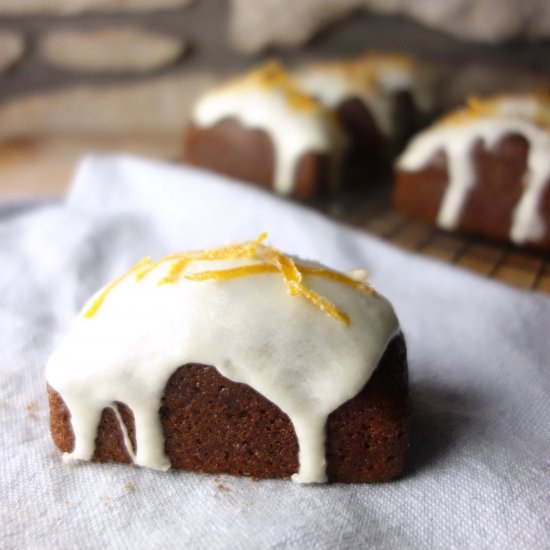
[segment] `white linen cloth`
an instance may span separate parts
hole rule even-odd
[[[127,157],[90,156],[82,162],[65,203],[36,203],[30,208],[0,210],[0,335],[1,493],[0,544],[1,548],[327,548],[475,548],[524,549],[550,548],[550,298],[520,291],[397,249],[363,233],[339,225],[314,212],[258,190],[196,170]],[[246,478],[220,477],[177,471],[165,473],[121,465],[64,464],[49,435],[44,368],[47,358],[91,293],[145,256],[159,257],[170,252],[255,238],[261,231],[269,231],[269,242],[287,252],[319,260],[335,269],[366,267],[376,288],[393,302],[408,342],[414,426],[408,468],[401,480],[373,485],[299,486],[287,480],[252,481]]]

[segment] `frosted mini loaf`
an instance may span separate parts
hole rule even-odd
[[[49,387],[52,435],[67,459],[124,461],[161,470],[173,467],[267,477],[292,477],[297,482],[349,481],[374,481],[392,478],[402,470],[408,435],[408,398],[405,349],[396,316],[389,302],[362,280],[332,271],[317,263],[290,258],[263,243],[264,235],[255,241],[216,249],[175,254],[154,262],[146,258],[120,278],[107,285],[88,301],[67,337],[48,362],[46,374]]]
[[[518,245],[527,245],[550,249],[550,95],[546,93],[527,93],[514,95],[505,95],[483,100],[473,98],[465,108],[452,113],[416,137],[397,161],[396,207],[409,215],[437,223],[440,227],[451,230],[460,229],[508,240]]]
[[[191,125],[186,129],[184,157],[188,163],[209,169],[271,189],[281,194],[307,198],[338,186],[341,157],[346,145],[344,134],[331,113],[312,97],[302,92],[282,66],[273,62],[211,90],[198,99],[191,116]]]

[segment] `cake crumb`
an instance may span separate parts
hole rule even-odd
[[[215,484],[216,484],[217,492],[215,495],[217,497],[219,493],[224,493],[231,492],[231,488],[226,485],[222,482],[221,477],[220,475],[216,475],[214,478]]]
[[[134,492],[135,487],[133,481],[129,480],[124,486],[124,489],[126,493],[130,493]]]
[[[37,413],[38,411],[38,406],[37,402],[33,399],[26,407],[26,409],[28,416],[34,420],[39,420],[39,417]]]
[[[231,489],[227,486],[220,482],[216,485],[219,492],[225,492],[223,493],[231,492]]]

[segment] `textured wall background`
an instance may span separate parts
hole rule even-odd
[[[231,40],[241,51],[253,51],[272,44],[289,45],[298,45],[315,34],[319,28],[355,10],[367,10],[371,12],[386,15],[396,14],[408,16],[427,26],[444,31],[461,38],[496,44],[505,40],[541,38],[550,36],[550,3],[546,0],[449,0],[301,0],[295,3],[284,0],[230,0],[233,7],[231,19]]]
[[[125,135],[134,132],[174,135],[180,132],[195,94],[229,73],[246,68],[266,56],[279,55],[292,64],[303,60],[356,55],[370,48],[412,53],[435,64],[444,76],[441,94],[445,104],[455,104],[467,94],[542,85],[549,82],[550,37],[550,2],[544,0],[308,0],[47,0],[0,0],[0,139],[40,135],[91,134]]]

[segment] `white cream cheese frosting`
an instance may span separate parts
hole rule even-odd
[[[349,61],[340,61],[321,63],[303,68],[294,73],[295,81],[303,90],[317,98],[324,104],[334,109],[348,99],[356,98],[362,101],[371,114],[380,132],[388,139],[394,139],[397,129],[394,113],[394,93],[408,91],[412,96],[417,107],[424,112],[431,108],[432,100],[427,77],[422,69],[409,57],[389,54],[368,54],[358,59]]]
[[[467,109],[458,111],[415,137],[397,162],[398,168],[407,171],[422,170],[438,151],[443,151],[447,156],[449,180],[437,217],[437,224],[446,229],[454,229],[458,227],[464,205],[471,190],[475,184],[475,171],[473,149],[480,139],[487,148],[493,148],[507,135],[518,134],[524,137],[529,145],[527,168],[524,178],[522,195],[513,212],[510,239],[519,245],[537,241],[544,235],[546,225],[539,211],[540,202],[550,177],[550,101],[541,96],[524,94],[516,96],[503,97],[485,101],[473,100]]]
[[[230,380],[247,384],[276,405],[288,415],[294,427],[299,445],[299,469],[292,480],[305,483],[325,481],[325,425],[329,414],[359,393],[372,374],[390,341],[399,331],[399,323],[389,302],[364,283],[355,281],[361,275],[356,271],[353,279],[327,269],[317,263],[291,259],[260,243],[261,239],[229,248],[230,254],[216,252],[206,259],[203,253],[195,253],[191,261],[175,254],[158,262],[143,261],[124,276],[105,287],[89,300],[65,339],[49,360],[46,371],[47,383],[62,396],[70,412],[75,444],[67,459],[91,460],[96,434],[102,410],[106,407],[116,408],[115,402],[124,402],[134,413],[137,448],[134,453],[126,435],[126,446],[135,464],[162,470],[171,466],[164,452],[164,440],[159,415],[162,397],[169,378],[180,366],[192,363],[211,365]]]
[[[345,137],[331,113],[311,97],[301,92],[294,84],[282,67],[276,63],[270,63],[245,76],[208,92],[200,97],[192,112],[192,120],[197,126],[205,128],[211,127],[227,118],[235,118],[244,127],[263,130],[268,134],[273,143],[275,160],[273,187],[276,192],[286,195],[293,191],[297,166],[303,155],[310,152],[327,154],[331,164],[329,182],[333,187],[338,184],[337,174],[341,160],[341,156],[346,146]]]

